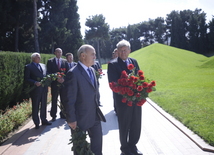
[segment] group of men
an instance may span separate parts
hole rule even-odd
[[[63,71],[66,74],[68,70],[76,65],[76,64],[73,60],[73,54],[71,53],[67,53],[66,55],[66,59],[61,58],[62,56],[62,50],[59,48],[57,48],[54,53],[56,57],[49,59],[47,63],[47,69],[45,65],[45,64],[40,63],[41,59],[41,57],[39,53],[33,53],[31,56],[32,62],[29,64],[25,66],[24,78],[26,82],[28,82],[32,88],[35,84],[37,86],[29,92],[29,94],[32,100],[32,118],[36,129],[39,129],[40,120],[41,118],[41,121],[42,125],[50,125],[53,123],[48,122],[46,118],[47,117],[46,112],[47,102],[47,98],[48,86],[44,85],[40,82],[46,75]],[[60,95],[60,100],[62,100],[62,90],[63,88],[59,86],[59,83],[63,83],[64,82],[64,78],[59,78],[55,81],[51,82],[51,97],[52,95],[51,102],[51,109],[50,114],[52,118],[52,122],[56,120],[57,107],[58,99],[58,95]],[[61,110],[60,115],[61,118],[65,118],[62,111]],[[40,119],[39,118],[38,113],[40,110]]]
[[[62,50],[58,47],[55,51],[55,57],[47,61],[47,74],[60,72],[62,67],[67,75],[63,78],[59,78],[51,83],[52,104],[50,114],[52,118],[52,122],[56,120],[58,96],[60,94],[60,99],[63,106],[63,111],[60,112],[60,117],[65,118],[72,132],[78,127],[89,134],[91,147],[91,151],[96,155],[102,155],[102,132],[101,119],[98,111],[100,104],[99,84],[96,75],[96,65],[95,61],[96,57],[96,52],[93,46],[86,44],[78,48],[77,54],[79,61],[76,63],[72,62],[73,58],[72,54],[66,54],[66,60],[61,58],[62,54]],[[121,147],[121,155],[143,155],[137,148],[136,145],[139,141],[141,129],[141,107],[137,106],[130,107],[121,102],[122,96],[113,92],[114,105],[117,113],[119,129],[119,136]],[[39,106],[41,103],[40,114],[42,125],[51,125],[51,123],[47,121],[46,116],[47,92],[47,86],[41,86],[39,79],[43,78],[45,75],[40,63],[40,54],[34,53],[31,57],[33,62],[25,66],[25,80],[27,81],[32,85],[38,86],[29,94],[32,99],[32,117],[37,129],[39,126],[40,121],[38,116]],[[127,62],[134,65],[136,74],[139,69],[138,63],[135,59],[127,57],[131,51],[131,47],[129,41],[123,40],[118,43],[116,48],[117,56],[108,63],[108,78],[109,82],[116,82],[120,77],[122,71],[124,70],[128,73],[130,72],[127,67]],[[58,86],[59,83],[63,83],[63,87]],[[77,155],[77,154],[74,149],[74,154]]]

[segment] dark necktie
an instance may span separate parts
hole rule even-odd
[[[128,66],[129,64],[128,58],[127,60],[125,60],[126,65]]]
[[[60,69],[60,67],[59,58],[57,64],[59,71]]]
[[[43,72],[42,68],[41,68],[40,64],[37,63],[36,65],[38,69],[42,72]]]
[[[70,62],[69,65],[70,69],[72,67]]]
[[[87,70],[89,73],[90,78],[93,85],[94,85],[94,78],[92,74],[92,72],[90,68],[87,69]]]

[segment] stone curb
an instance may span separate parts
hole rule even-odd
[[[208,144],[201,138],[185,126],[180,122],[173,117],[169,114],[166,112],[160,107],[150,99],[148,98],[147,97],[147,102],[163,116],[177,128],[190,139],[201,149],[204,151],[210,152],[214,153],[214,147],[209,145],[210,144]]]

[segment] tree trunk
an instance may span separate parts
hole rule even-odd
[[[34,2],[34,13],[33,17],[34,23],[34,35],[35,49],[36,52],[40,53],[39,47],[38,36],[38,30],[37,15],[37,0],[32,1]]]
[[[18,52],[19,51],[18,47],[19,37],[19,24],[17,22],[15,30],[15,52]]]
[[[100,52],[99,48],[100,50],[99,45],[99,39],[95,39],[97,40],[97,52],[99,64],[102,65],[101,62]]]

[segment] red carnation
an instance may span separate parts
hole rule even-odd
[[[109,86],[112,90],[116,85],[116,83],[114,82],[110,82],[109,85]]]
[[[113,86],[113,83],[111,82],[110,81],[109,86],[112,90]]]
[[[154,86],[156,86],[156,82],[155,81],[151,81],[151,85]]]
[[[138,93],[134,96],[139,97],[140,97],[140,93]]]
[[[127,92],[128,96],[133,96],[134,94],[135,93],[131,90],[130,90]]]
[[[133,64],[129,64],[128,67],[129,71],[130,70],[134,69],[134,65]]]
[[[126,86],[127,84],[127,79],[123,78],[121,81],[121,85]]]
[[[142,91],[143,90],[143,86],[138,86],[137,89],[137,91]]]
[[[148,83],[147,82],[143,82],[142,87],[143,85],[143,89],[144,88],[148,87]]]
[[[136,77],[132,75],[132,77],[131,75],[129,79],[132,81],[134,81],[135,78]]]
[[[130,106],[132,106],[132,101],[128,101],[127,105]]]
[[[137,89],[137,85],[135,84],[133,84],[132,88],[135,89]]]
[[[121,74],[121,78],[127,78],[128,76],[125,70],[123,70]]]
[[[134,82],[137,82],[139,78],[137,77],[135,77],[134,80]]]
[[[130,87],[134,86],[133,85],[133,82],[129,82],[126,84]]]
[[[143,75],[143,71],[142,70],[138,70],[138,74],[139,76]]]
[[[114,87],[113,90],[116,94],[117,93],[120,91],[118,87]]]
[[[119,85],[120,84],[121,86],[122,80],[122,79],[118,79],[117,81]]]
[[[123,88],[120,90],[121,95],[124,95],[126,92]]]
[[[128,93],[130,89],[131,88],[125,87],[125,92]]]
[[[146,92],[148,93],[152,92],[152,88],[148,87],[150,88],[147,88]]]
[[[147,100],[143,99],[137,103],[137,106],[142,106],[146,101]]]
[[[145,79],[144,75],[140,75],[139,79],[142,80],[144,80]]]
[[[122,98],[122,102],[125,103],[127,102],[127,99],[126,98]]]

